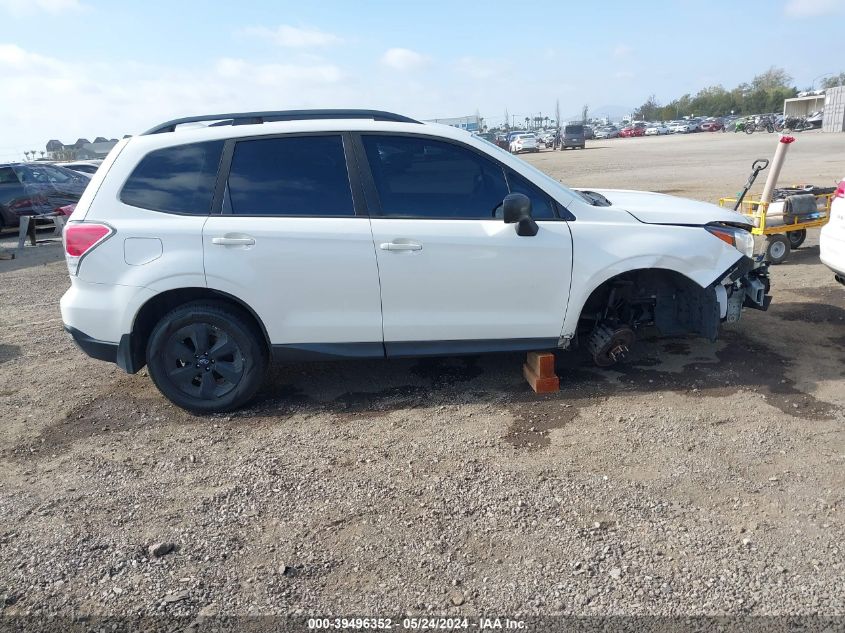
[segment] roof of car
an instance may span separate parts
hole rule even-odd
[[[420,122],[403,115],[379,110],[359,109],[313,109],[305,110],[265,111],[233,113],[222,113],[190,116],[172,120],[160,124],[142,133],[146,135],[173,132],[180,125],[205,122],[212,126],[261,124],[273,122],[302,120],[353,119],[371,119],[375,121],[387,121],[419,124]]]

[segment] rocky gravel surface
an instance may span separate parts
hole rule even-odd
[[[845,501],[845,292],[819,262],[816,234],[774,274],[775,301],[769,313],[750,313],[715,344],[693,339],[640,341],[629,363],[612,371],[595,370],[577,353],[560,355],[561,392],[536,397],[522,380],[519,355],[409,361],[328,363],[278,368],[253,405],[232,415],[196,417],[167,405],[143,373],[133,376],[80,355],[61,331],[56,302],[68,283],[58,245],[40,244],[12,262],[0,262],[0,483],[0,614],[123,616],[306,615],[400,616],[404,614],[747,615],[808,614],[845,615],[844,505]],[[647,181],[619,185],[650,188]]]

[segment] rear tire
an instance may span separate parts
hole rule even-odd
[[[263,383],[268,365],[268,352],[261,333],[243,311],[221,302],[197,301],[176,308],[160,319],[151,333],[147,347],[147,364],[150,377],[163,395],[179,407],[198,413],[210,413],[228,411],[240,407],[252,398]]]
[[[774,234],[768,236],[766,241],[765,260],[774,265],[778,265],[784,262],[789,256],[791,249],[789,238],[783,234]]]

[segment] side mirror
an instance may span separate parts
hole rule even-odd
[[[503,214],[504,222],[508,224],[514,223],[517,224],[516,231],[518,236],[533,236],[537,234],[539,228],[532,216],[532,207],[530,199],[526,195],[519,193],[513,193],[506,196],[503,201]]]

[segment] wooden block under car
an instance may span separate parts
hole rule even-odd
[[[559,378],[555,375],[551,377],[541,377],[534,371],[530,365],[526,362],[523,366],[523,375],[526,380],[534,391],[539,394],[551,393],[559,391]]]
[[[541,378],[550,378],[556,376],[555,371],[555,358],[554,354],[547,352],[528,352],[526,360],[526,364],[532,369],[535,374]]]

